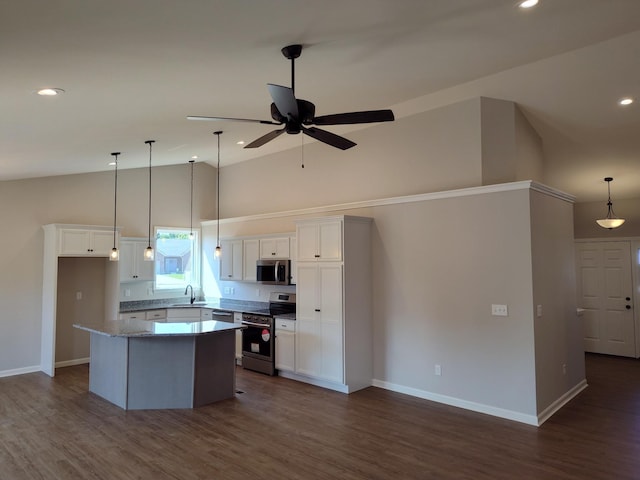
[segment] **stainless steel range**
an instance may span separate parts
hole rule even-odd
[[[296,308],[296,294],[274,292],[270,294],[269,309],[268,313],[264,312],[243,313],[241,324],[245,327],[242,331],[242,364],[243,368],[275,376],[274,333],[274,316],[289,313],[294,313]]]

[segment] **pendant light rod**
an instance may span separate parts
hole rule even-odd
[[[148,213],[148,245],[145,251],[144,259],[147,261],[154,261],[154,252],[150,242],[151,234],[151,211],[152,189],[152,144],[155,143],[155,140],[148,140],[144,143],[149,145],[149,184]]]
[[[113,247],[110,256],[111,261],[119,261],[119,252],[116,246],[117,224],[117,202],[118,180],[118,156],[122,153],[118,152],[112,152],[111,155],[115,157],[114,164],[115,164],[114,187],[114,210],[113,233]]]
[[[217,242],[215,252],[215,257],[220,257],[222,254],[222,250],[220,244],[220,179],[220,136],[224,131],[215,131],[214,133],[217,137]]]
[[[190,237],[192,240],[194,236],[193,233],[193,203],[194,181],[194,166],[195,160],[190,160],[191,180],[190,195]]]
[[[603,181],[607,182],[608,193],[607,210],[607,214],[605,218],[596,220],[597,224],[602,227],[610,230],[616,228],[620,227],[625,221],[626,219],[618,218],[613,210],[610,191],[610,183],[614,179],[611,177],[605,177]]]

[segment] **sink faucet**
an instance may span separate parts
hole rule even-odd
[[[196,298],[195,297],[194,291],[192,285],[188,284],[186,288],[184,294],[187,295],[188,290],[191,289],[191,292],[190,303],[193,304]]]

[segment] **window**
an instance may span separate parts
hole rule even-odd
[[[200,285],[200,253],[199,243],[200,231],[193,229],[193,238],[190,238],[190,229],[156,227],[155,259],[155,283],[156,289],[183,289],[189,284],[195,287]]]

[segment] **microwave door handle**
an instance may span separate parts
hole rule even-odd
[[[280,261],[276,261],[275,264],[275,274],[274,276],[275,280],[275,284],[280,283],[279,272]]]

